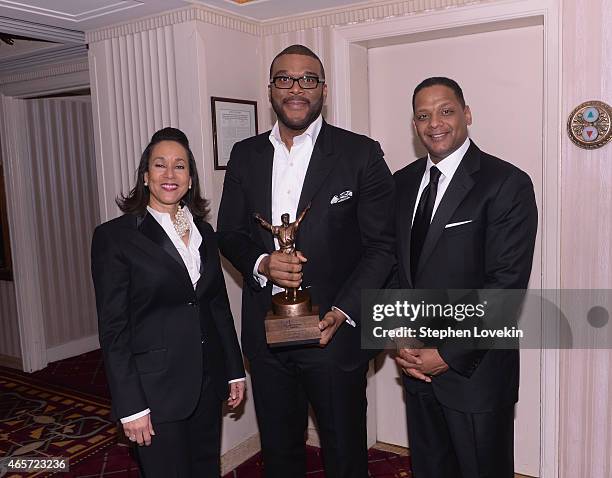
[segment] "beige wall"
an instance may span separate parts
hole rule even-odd
[[[260,69],[261,39],[254,39],[252,35],[226,29],[215,25],[205,24],[200,24],[199,29],[202,35],[205,48],[206,82],[208,95],[212,96],[257,101],[259,117],[264,119],[268,110],[267,96],[261,97],[266,91],[265,85],[261,80]],[[212,173],[213,190],[205,192],[211,201],[211,207],[215,216],[218,210],[225,175],[224,171],[210,168],[213,163],[213,153],[212,148],[207,151],[205,160]],[[203,133],[212,139],[212,129],[208,126]],[[265,131],[265,126],[259,124],[259,133]],[[210,105],[209,101],[208,118],[211,118]],[[235,61],[230,59],[240,59]],[[216,226],[216,221],[212,223]]]
[[[612,143],[595,151],[583,150],[575,146],[564,133],[562,140],[562,217],[561,286],[567,289],[611,289],[612,283]],[[608,478],[612,476],[612,410],[612,352],[608,350],[570,350],[561,352],[560,391],[560,477]],[[591,99],[612,103],[612,0],[573,0],[563,2],[563,92],[562,97],[563,119],[567,118],[576,105]]]

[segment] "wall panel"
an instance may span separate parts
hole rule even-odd
[[[593,151],[582,150],[574,145],[564,133],[562,141],[562,232],[561,278],[562,287],[566,289],[612,289],[612,144]],[[612,402],[612,350],[568,350],[561,352],[560,387],[560,477],[565,478],[574,477],[607,478],[612,477],[612,435],[611,431],[612,413],[610,406]],[[609,27],[612,22],[612,0],[575,0],[563,2],[563,117],[567,118],[575,106],[587,100],[596,99],[612,104],[612,31]]]

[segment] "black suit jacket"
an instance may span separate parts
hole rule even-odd
[[[394,187],[392,178],[378,143],[364,136],[334,127],[324,122],[313,150],[299,200],[298,214],[311,202],[311,207],[299,227],[296,244],[308,259],[304,266],[302,287],[309,287],[313,302],[319,305],[321,317],[334,305],[350,316],[357,324],[355,328],[346,323],[341,326],[328,346],[333,358],[345,369],[353,369],[373,355],[372,351],[362,351],[360,345],[361,289],[380,288],[388,277],[395,261],[393,251],[394,240],[392,214]],[[264,317],[271,304],[271,282],[263,289],[253,277],[253,267],[259,255],[274,251],[273,236],[252,217],[258,211],[269,222],[277,224],[281,218],[271,218],[271,192],[274,149],[267,132],[235,144],[226,174],[218,221],[219,242],[221,251],[244,277],[242,309],[242,346],[247,357],[253,358],[266,346]],[[332,198],[346,191],[352,191],[350,199],[332,204]]]
[[[400,288],[431,289],[526,289],[530,275],[537,227],[537,210],[532,183],[528,175],[513,165],[483,152],[472,142],[454,175],[432,220],[421,254],[414,283],[411,279],[410,246],[412,216],[420,183],[425,170],[427,157],[417,160],[394,174],[397,193],[396,215],[398,274]],[[450,367],[449,371],[433,378],[433,389],[439,401],[448,407],[464,411],[487,411],[518,401],[519,365],[519,350],[469,350],[453,341],[446,341],[438,347],[440,355]],[[407,379],[408,391],[417,392],[422,383],[413,379]],[[472,221],[463,225],[445,228],[447,224],[462,222]]]
[[[203,238],[201,249],[201,277],[195,290],[180,255],[161,226],[149,213],[142,217],[125,215],[98,226],[94,233],[92,245],[92,272],[97,302],[99,334],[116,419],[150,408],[153,422],[173,421],[187,418],[196,407],[205,371],[209,374],[221,400],[227,397],[229,380],[244,377],[243,362],[234,327],[218,253],[216,236],[211,226],[202,220],[194,221]],[[206,358],[203,364],[202,337]]]

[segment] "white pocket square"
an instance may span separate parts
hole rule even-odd
[[[336,204],[347,200],[351,198],[353,194],[352,190],[347,190],[337,195],[333,196],[330,202],[330,204]]]
[[[473,220],[465,220],[467,221],[463,221],[452,223],[450,223],[445,226],[445,229],[454,227],[466,224],[473,222]]]

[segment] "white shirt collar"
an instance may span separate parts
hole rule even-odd
[[[199,249],[203,241],[203,237],[195,225],[193,217],[187,206],[183,208],[191,227],[188,244],[187,246],[178,235],[174,227],[169,213],[161,212],[147,206],[147,210],[163,229],[177,250],[187,270],[194,288],[195,288],[200,276],[201,259]]]
[[[149,206],[147,206],[147,211],[152,214],[157,221],[161,224],[164,222],[168,221],[172,224],[172,221],[169,213],[161,212],[156,210]],[[190,223],[190,224],[194,224],[193,217],[187,206],[184,206],[183,209]]]
[[[433,163],[429,154],[428,155],[426,169],[426,173],[428,173],[432,166],[436,166],[442,174],[444,178],[452,178],[462,160],[470,145],[469,136],[458,149],[436,164]]]
[[[312,146],[315,144],[322,126],[323,119],[320,114],[315,121],[313,121],[303,133],[293,138],[293,144],[298,145],[308,138],[310,138]],[[278,120],[277,120],[270,133],[269,138],[273,146],[277,147],[284,144],[281,139]]]

